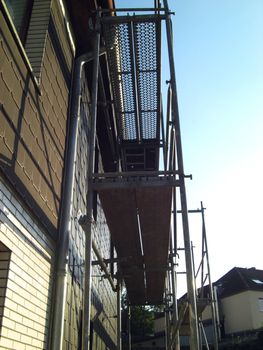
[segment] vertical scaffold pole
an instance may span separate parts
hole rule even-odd
[[[211,309],[213,325],[214,339],[214,350],[218,350],[218,341],[217,322],[215,306],[215,299],[214,290],[212,284],[210,272],[210,267],[208,251],[208,247],[206,233],[205,218],[204,213],[205,207],[204,209],[203,204],[201,201],[202,226],[202,233],[203,237],[204,247],[206,253],[207,267],[208,278],[209,286],[209,290],[211,301]]]
[[[182,214],[183,230],[184,239],[185,255],[187,278],[187,284],[189,307],[190,338],[190,350],[199,350],[199,338],[198,323],[196,301],[196,297],[194,285],[194,275],[191,248],[190,235],[189,230],[188,215],[185,184],[184,171],[182,148],[180,129],[179,112],[177,102],[177,97],[175,75],[175,69],[173,53],[172,32],[172,23],[167,0],[164,0],[164,4],[166,20],[166,27],[168,51],[171,78],[172,98],[172,118],[173,126],[176,131],[176,144],[177,160],[180,184],[180,194]]]
[[[131,308],[129,304],[128,307],[128,350],[131,350]]]
[[[84,289],[83,312],[82,346],[82,350],[90,350],[90,336],[91,290],[92,249],[92,207],[93,201],[92,178],[94,170],[95,151],[96,135],[97,104],[98,88],[99,57],[100,47],[100,38],[99,23],[97,18],[95,25],[94,55],[92,82],[92,91],[91,112],[90,133],[89,146],[88,173],[89,181],[87,199],[87,231],[85,239],[85,272]]]
[[[176,269],[175,271],[176,265],[177,243],[177,223],[176,216],[177,212],[176,197],[176,187],[173,187],[173,239],[171,243],[172,243],[172,268],[171,272],[172,276],[173,300],[173,309],[174,309],[173,313],[175,321],[178,322],[178,313],[177,292],[177,282]],[[180,344],[179,331],[178,329],[177,336],[175,342],[175,348],[176,350],[180,350]],[[175,172],[176,165],[175,159],[174,158],[173,165],[173,169]]]
[[[118,281],[117,290],[117,350],[121,350],[122,348],[121,330],[121,301],[122,285],[121,281]]]
[[[175,266],[176,266],[177,241],[177,233],[176,212],[176,189],[174,186],[173,191],[173,228],[171,228],[170,249],[171,255],[170,260],[171,268],[170,275],[171,273],[172,295],[173,314],[172,317],[172,326],[175,328],[178,322],[178,314],[177,293],[177,282]],[[175,341],[175,350],[180,350],[180,348],[179,329],[177,330]],[[173,237],[172,235],[173,232]]]
[[[165,349],[169,350],[170,338],[171,338],[170,335],[170,312],[169,307],[170,307],[168,298],[169,290],[169,281],[168,281],[170,277],[169,275],[169,271],[167,271],[165,290],[165,307],[164,311],[165,317]]]

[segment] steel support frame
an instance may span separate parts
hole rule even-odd
[[[179,110],[178,110],[176,86],[174,58],[173,53],[172,30],[171,14],[169,10],[167,0],[164,0],[165,15],[166,21],[166,29],[167,41],[170,70],[171,78],[170,76],[171,92],[171,111],[173,128],[175,140],[172,151],[175,159],[175,152],[177,156],[177,164],[179,172],[180,186],[180,197],[182,213],[183,230],[186,266],[187,278],[187,290],[189,306],[190,339],[190,350],[199,350],[199,332],[196,301],[196,295],[194,285],[194,272],[191,248],[187,204],[185,184],[184,171],[182,147],[180,129]],[[174,160],[172,164],[175,164]]]
[[[183,314],[189,309],[190,332],[190,350],[199,350],[199,338],[195,288],[194,277],[194,271],[191,248],[185,185],[185,180],[180,130],[179,115],[178,111],[174,64],[170,12],[168,8],[167,0],[164,0],[164,4],[166,25],[169,58],[171,77],[170,85],[171,87],[171,108],[172,124],[170,140],[170,157],[165,157],[170,159],[170,166],[167,168],[177,173],[179,179],[176,185],[179,186],[182,212],[186,266],[187,278],[188,299],[187,308],[185,306],[181,315],[173,315],[177,322],[173,334],[174,338],[178,338],[178,331],[183,318]],[[94,165],[94,158],[96,127],[97,104],[98,84],[99,51],[100,33],[96,33],[96,46],[94,52],[94,64],[92,90],[92,102],[91,125],[90,139],[89,162],[89,180],[88,203],[87,213],[88,221],[88,227],[86,237],[85,262],[84,308],[83,333],[82,349],[89,350],[89,330],[91,302],[91,268],[92,232],[91,225],[92,227],[92,196],[94,188],[92,184]],[[172,258],[172,268],[169,279],[171,278],[172,284],[173,301],[176,302],[176,289],[174,265],[174,258]],[[177,161],[178,171],[175,171],[175,158]],[[175,237],[173,250],[176,252]],[[170,348],[174,342],[173,338],[170,341]],[[174,208],[174,225],[176,212]],[[118,342],[118,349],[121,347]]]
[[[201,214],[202,222],[202,241],[201,246],[202,244],[201,255],[201,260],[198,266],[197,271],[195,271],[195,282],[198,278],[199,272],[201,275],[201,283],[197,299],[197,303],[199,301],[201,302],[207,299],[208,306],[210,304],[211,308],[212,320],[213,327],[214,339],[213,349],[218,350],[218,342],[219,334],[218,319],[216,309],[216,304],[217,302],[215,292],[212,285],[210,267],[207,241],[205,220],[203,203],[201,201],[201,209],[192,210],[188,210],[188,213],[197,213]],[[199,318],[200,342],[200,348],[202,345],[202,337],[205,341],[205,346],[209,349],[207,344],[207,340],[204,333],[205,331],[202,322],[201,318]],[[204,288],[208,278],[208,282],[209,292],[210,297],[208,300],[204,294]],[[177,213],[182,213],[182,211],[177,211]],[[192,253],[193,251],[193,244],[192,247]]]

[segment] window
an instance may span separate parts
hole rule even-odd
[[[7,285],[8,277],[9,267],[11,252],[4,244],[0,242],[0,330],[1,330],[3,314],[5,299]]]
[[[252,279],[252,280],[254,283],[263,285],[263,281],[262,281],[258,279]]]
[[[262,312],[263,312],[263,298],[259,298],[258,300],[259,304],[259,311]]]
[[[33,0],[5,0],[5,2],[9,11],[10,16],[12,19],[17,31],[20,38],[23,44],[25,43],[26,35],[28,30],[31,13],[32,12]]]

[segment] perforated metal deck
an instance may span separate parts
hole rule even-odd
[[[160,52],[161,28],[161,19],[157,16],[125,16],[127,17],[103,18],[103,27],[106,47],[110,70],[110,76],[112,85],[114,100],[114,104],[121,146],[122,160],[124,170],[157,170],[158,166],[160,139],[160,70],[161,56]]]

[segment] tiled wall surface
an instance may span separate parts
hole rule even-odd
[[[83,266],[85,251],[85,234],[80,226],[78,222],[78,216],[86,214],[86,196],[88,189],[88,179],[87,175],[88,163],[89,131],[89,94],[87,88],[87,84],[83,80],[82,89],[83,93],[81,107],[81,116],[79,124],[77,153],[75,177],[71,223],[69,261],[70,273],[68,278],[64,344],[64,349],[76,349],[80,341],[80,318],[82,307],[83,275]],[[99,350],[104,349],[106,345],[109,349],[115,349],[116,347],[116,293],[112,291],[109,282],[102,277],[103,273],[98,266],[94,266],[92,270],[92,312],[91,319],[93,323],[93,349]],[[93,236],[103,258],[110,258],[110,235],[104,214],[98,200],[97,219],[93,224]],[[93,253],[93,260],[97,260],[96,256]]]
[[[55,235],[58,223],[61,195],[61,189],[68,111],[69,93],[73,55],[67,37],[66,25],[62,20],[63,15],[57,1],[53,2],[53,8],[48,11],[50,1],[35,1],[31,20],[26,47],[30,59],[39,79],[40,95],[34,84],[31,76],[4,18],[1,12],[0,17],[0,106],[0,168],[22,196],[27,204],[46,227],[49,233]],[[40,22],[39,18],[40,14],[45,21]],[[42,44],[35,45],[35,41]],[[46,29],[43,33],[43,25]]]
[[[2,309],[3,315],[0,343],[0,349],[6,350],[11,349],[24,350],[47,349],[50,316],[52,284],[55,248],[54,243],[38,225],[29,212],[24,209],[14,194],[4,183],[0,178],[0,240],[11,252],[7,286]]]

